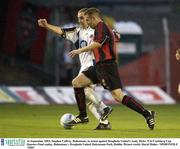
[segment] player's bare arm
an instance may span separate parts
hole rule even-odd
[[[39,19],[38,21],[38,25],[41,27],[46,28],[46,29],[51,31],[60,35],[64,34],[63,33],[62,29],[58,26],[52,25],[48,23],[46,19]]]
[[[73,57],[83,52],[92,51],[93,49],[100,48],[102,45],[98,42],[93,42],[93,43],[85,47],[74,50],[68,53],[70,54],[67,54],[71,57]]]
[[[180,49],[176,50],[176,59],[179,60],[180,60]]]

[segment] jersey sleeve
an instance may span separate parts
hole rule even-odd
[[[95,31],[94,41],[100,43],[100,44],[104,44],[106,41],[107,43],[107,41],[109,37],[109,31],[106,25],[102,22],[101,22],[96,26]]]
[[[74,44],[78,39],[78,35],[77,28],[75,27],[71,28],[64,28],[62,29],[63,33],[62,37],[63,37],[73,42]]]
[[[113,29],[114,30],[112,30],[115,37],[115,42],[119,42],[121,37],[120,34],[120,33]]]

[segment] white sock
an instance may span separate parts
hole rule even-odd
[[[103,109],[107,107],[101,100],[99,103],[99,109],[102,113],[103,111]]]
[[[88,103],[88,107],[89,109],[98,121],[99,121],[101,117],[101,113],[100,115],[99,111],[97,111],[96,106],[95,107],[93,103]]]
[[[89,109],[95,117],[99,122],[104,124],[108,124],[109,121],[107,120],[102,121],[100,118],[101,118],[101,114],[100,113],[97,109],[97,108],[94,104],[90,102],[90,103],[87,104],[87,105]]]
[[[95,105],[100,112],[103,112],[103,109],[107,107],[99,98],[96,94],[94,90],[95,89],[93,89],[90,87],[86,87],[85,90],[85,94],[87,99]]]

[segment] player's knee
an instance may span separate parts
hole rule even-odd
[[[179,96],[180,94],[180,85],[179,83],[178,90]]]
[[[78,78],[74,78],[72,81],[72,85],[74,88],[78,88],[82,87],[81,84],[80,80]]]
[[[113,97],[116,101],[120,103],[121,101],[122,103],[123,96],[124,96],[122,91],[120,90],[116,90],[118,91],[112,91],[111,93]]]
[[[78,86],[78,80],[76,78],[72,80],[72,86],[75,88],[79,87]]]
[[[119,98],[120,97],[114,94],[112,94],[113,98],[118,102],[120,103],[121,101],[121,99]]]

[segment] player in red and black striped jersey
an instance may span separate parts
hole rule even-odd
[[[102,86],[110,91],[113,97],[116,101],[120,102],[128,107],[133,110],[139,113],[145,118],[149,128],[152,130],[154,129],[154,125],[155,123],[154,118],[155,112],[153,111],[149,111],[146,109],[139,103],[131,97],[127,95],[125,95],[122,91],[122,87],[120,78],[118,72],[118,67],[116,61],[116,56],[115,37],[110,28],[102,21],[100,12],[98,9],[94,8],[89,8],[85,13],[88,24],[90,27],[95,29],[95,33],[94,42],[92,43],[88,46],[75,50],[71,51],[68,56],[74,57],[74,56],[83,52],[93,50],[95,56],[95,60],[96,62],[95,67],[91,67],[88,72],[84,72],[84,74],[80,80],[79,78],[78,86],[76,87],[80,87],[82,88],[87,86],[88,85],[100,82]],[[81,95],[80,91],[77,96],[76,94],[77,100],[81,100],[81,103],[85,101]],[[72,120],[71,124],[76,124],[76,122]],[[80,117],[78,118],[83,119],[80,112]]]
[[[110,60],[116,60],[115,49],[115,40],[114,36],[112,32],[113,31],[109,29],[109,28],[104,22],[100,21],[97,25],[95,29],[95,33],[94,42],[102,43],[100,44],[104,46],[102,46],[95,49],[93,49],[94,54],[96,62],[96,64],[100,62],[104,62]]]

